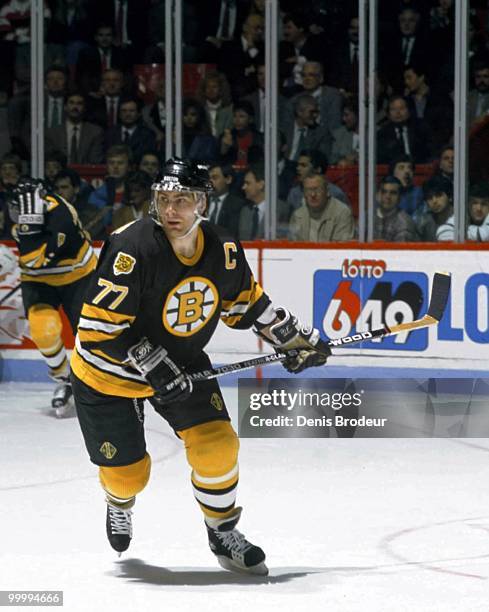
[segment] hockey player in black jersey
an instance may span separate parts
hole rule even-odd
[[[192,383],[187,373],[209,367],[211,363],[204,350],[220,320],[234,329],[251,328],[275,348],[286,351],[294,349],[283,365],[296,373],[307,367],[324,364],[330,352],[316,330],[303,328],[286,309],[274,309],[268,297],[253,277],[240,244],[224,230],[206,221],[204,215],[207,195],[212,188],[206,168],[190,162],[176,159],[166,162],[161,180],[152,186],[151,217],[136,221],[116,231],[105,244],[83,305],[74,352],[71,361],[73,390],[80,424],[91,460],[99,466],[99,478],[106,495],[107,507],[106,525],[109,542],[120,553],[128,548],[132,535],[131,511],[137,495],[149,481],[151,462],[145,446],[143,400],[147,398],[159,414],[166,419],[185,446],[194,495],[203,512],[210,547],[224,569],[266,575],[265,555],[261,548],[250,543],[236,528],[242,510],[235,505],[238,480],[238,438],[232,427],[218,383],[214,380]]]
[[[74,416],[74,410],[69,373],[69,365],[62,335],[62,320],[58,309],[61,305],[75,334],[87,280],[96,266],[96,257],[87,234],[83,230],[73,207],[62,198],[46,191],[40,179],[22,178],[8,195],[8,210],[13,223],[12,234],[18,244],[22,295],[25,310],[29,323],[31,337],[47,363],[50,377],[58,383],[51,402],[57,417]]]

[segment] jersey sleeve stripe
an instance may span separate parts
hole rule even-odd
[[[101,331],[93,330],[85,330],[78,327],[78,335],[82,343],[86,343],[101,342],[113,340],[118,337],[123,330],[116,332],[109,333]]]
[[[130,323],[126,321],[121,323],[109,323],[102,321],[80,317],[78,328],[86,330],[95,330],[102,331],[108,334],[115,333],[113,332],[120,333],[125,329],[130,327]]]
[[[136,317],[133,315],[118,313],[85,303],[82,308],[81,317],[89,319],[101,321],[107,323],[115,324],[130,323],[134,321]]]
[[[129,372],[124,368],[97,355],[95,355],[89,351],[82,348],[79,336],[77,336],[75,343],[76,348],[78,353],[85,361],[94,366],[99,370],[115,375],[126,380],[133,380],[147,384],[146,380],[140,374]]]

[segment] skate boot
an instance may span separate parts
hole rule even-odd
[[[208,533],[209,545],[212,551],[216,556],[220,565],[225,569],[233,572],[260,575],[264,576],[268,574],[268,569],[264,562],[265,556],[263,550],[247,541],[244,536],[235,527],[239,520],[242,510],[240,507],[235,509],[234,515],[228,518],[222,519],[218,519],[206,517],[205,521]]]
[[[52,407],[54,408],[56,417],[63,418],[71,417],[75,415],[75,410],[72,390],[71,385],[68,381],[63,381],[58,384],[55,389],[51,402]]]
[[[132,536],[132,514],[131,509],[135,504],[135,497],[123,503],[117,503],[108,496],[106,498],[107,504],[106,527],[107,535],[109,542],[113,549],[117,551],[120,557],[122,552],[128,549]]]

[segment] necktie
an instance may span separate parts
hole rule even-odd
[[[405,37],[403,40],[403,47],[404,61],[404,65],[409,64],[413,45],[414,43],[414,37]]]
[[[53,106],[51,118],[51,127],[58,127],[61,123],[61,115],[59,107],[59,102],[56,98],[53,101]]]
[[[124,129],[123,132],[123,143],[126,144],[129,142],[130,135],[128,130],[126,129]]]
[[[212,207],[209,221],[215,224],[217,223],[218,211],[219,202],[219,198],[213,197],[211,200]]]
[[[124,41],[123,38],[123,0],[119,0],[117,9],[116,20],[115,32],[116,36],[116,45],[122,45]]]
[[[221,38],[226,39],[230,38],[230,15],[231,3],[229,0],[225,0],[224,10],[222,23],[221,34]]]
[[[115,99],[111,97],[110,99],[109,97],[109,110],[108,125],[109,127],[113,127],[116,123],[116,114]]]
[[[78,148],[78,126],[74,126],[72,132],[70,147],[70,163],[75,164],[79,163]]]
[[[408,134],[407,127],[403,125],[402,130],[402,136],[405,154],[410,156],[411,154],[410,150]]]
[[[106,50],[103,50],[102,53],[101,60],[101,64],[102,72],[104,72],[111,67],[109,65],[108,62],[108,56]]]
[[[256,238],[257,238],[258,230],[259,216],[258,209],[257,205],[253,207],[252,218],[251,238],[252,240]]]
[[[305,147],[305,136],[306,128],[300,128],[299,131],[299,137],[296,149],[295,150],[292,161],[297,161],[299,157],[301,152]]]

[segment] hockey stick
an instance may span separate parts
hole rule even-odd
[[[434,276],[431,297],[427,313],[422,318],[411,322],[403,323],[390,327],[386,326],[382,328],[365,332],[359,332],[352,335],[337,339],[330,340],[326,343],[330,348],[354,344],[375,338],[381,338],[407,331],[424,328],[437,323],[441,320],[449,297],[451,278],[449,274],[436,272]],[[283,360],[287,357],[287,353],[275,353],[269,355],[226,365],[216,368],[212,368],[189,374],[190,380],[195,381],[208,380],[231,373],[245,370]],[[294,355],[294,350],[289,353]]]
[[[18,285],[13,288],[4,296],[0,299],[0,306],[5,302],[21,288],[21,284],[19,283]]]

